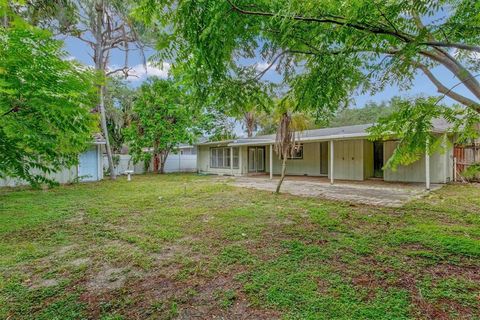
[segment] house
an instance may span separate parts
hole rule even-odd
[[[97,181],[103,179],[103,167],[102,146],[106,143],[103,137],[99,134],[94,136],[93,140],[88,149],[80,154],[78,160],[78,165],[68,168],[64,168],[61,170],[47,175],[47,177],[61,184],[70,183],[76,181],[76,180],[84,182],[91,181]],[[4,179],[0,179],[0,187],[6,186],[11,187],[29,184],[25,181],[14,178],[6,178]]]
[[[292,175],[328,177],[333,184],[335,179],[346,180],[364,180],[374,178],[386,181],[407,182],[424,182],[429,189],[431,183],[446,183],[452,180],[453,172],[453,148],[445,139],[446,152],[423,156],[419,161],[407,166],[400,166],[394,171],[390,169],[383,170],[384,165],[392,155],[398,141],[394,140],[373,142],[369,140],[367,130],[372,124],[308,130],[300,133],[298,138],[299,146],[293,156],[287,160],[287,175]],[[241,175],[260,174],[279,175],[281,171],[281,161],[274,151],[275,135],[256,136],[256,137],[222,141],[198,143],[197,172],[224,175]],[[446,132],[448,125],[447,121],[439,120],[434,122],[433,130],[434,134],[443,135],[448,139]]]

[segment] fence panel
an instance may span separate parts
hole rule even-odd
[[[167,157],[165,165],[165,173],[182,172],[196,172],[197,168],[196,163],[197,155],[188,155],[172,154]],[[130,155],[119,155],[119,161],[115,168],[116,175],[123,174],[127,170],[132,170],[136,174],[140,174],[145,173],[144,163],[140,162],[135,164],[134,163]],[[108,161],[105,155],[104,158],[104,170],[108,170]],[[149,167],[149,172],[153,172],[153,160]]]

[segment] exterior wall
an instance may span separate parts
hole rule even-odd
[[[347,180],[364,180],[363,147],[363,140],[339,140],[334,142],[334,179]]]
[[[303,159],[287,159],[286,175],[298,175],[319,176],[323,175],[320,172],[320,142],[316,142],[312,143],[303,143]],[[273,174],[281,174],[282,161],[274,151],[273,154]],[[269,153],[270,149],[267,145],[266,152],[266,171],[269,172]]]
[[[432,183],[445,183],[451,181],[453,173],[452,155],[453,149],[449,146],[446,152],[437,152],[430,156],[430,179]],[[407,166],[400,166],[394,171],[390,169],[384,170],[384,180],[387,181],[412,182],[426,182],[425,156],[422,156],[419,160]],[[384,161],[386,162],[392,155],[397,143],[396,141],[386,141],[384,144]]]
[[[242,147],[239,151],[239,168],[235,169],[225,168],[210,168],[210,147],[218,147],[217,145],[213,146],[214,145],[210,146],[198,146],[197,153],[197,171],[200,173],[209,173],[223,175],[241,175],[247,163],[246,156],[246,148]]]
[[[164,169],[166,173],[177,172],[197,172],[197,155],[190,155],[170,154],[167,158]],[[143,161],[137,162],[139,163],[134,163],[130,155],[114,155],[119,158],[119,162],[115,167],[115,174],[120,175],[125,174],[125,171],[129,170],[136,174],[141,174],[145,173],[145,166]],[[108,167],[108,162],[106,156],[104,156],[103,166],[103,170],[107,171]],[[153,171],[153,158],[150,162],[148,173]]]
[[[340,140],[334,141],[334,179],[347,180],[364,180],[373,176],[373,142],[363,139],[358,140]],[[287,175],[326,176],[321,173],[321,149],[320,142],[313,142],[304,144],[303,159],[293,159],[287,160]],[[210,146],[198,146],[197,165],[197,171],[223,175],[237,175],[248,174],[248,146],[241,146],[239,152],[239,169],[210,168]],[[432,183],[445,183],[453,180],[453,149],[450,145],[446,152],[433,154],[430,158],[430,175]],[[384,170],[384,181],[411,182],[425,182],[425,157],[418,161],[408,166],[399,166],[396,171],[389,169]],[[388,161],[392,154],[397,142],[387,140],[384,144],[384,162]],[[273,174],[277,175],[281,174],[281,160],[273,150]],[[270,173],[270,145],[265,145],[265,173]],[[328,162],[330,162],[330,143],[328,143]],[[330,179],[330,169],[327,175]],[[323,157],[325,162],[325,154]]]

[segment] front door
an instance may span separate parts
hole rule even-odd
[[[384,156],[384,146],[383,141],[374,141],[373,145],[374,153],[374,177],[377,178],[383,178],[383,174]]]
[[[251,172],[264,172],[265,170],[265,148],[263,147],[249,147],[248,150],[248,171]]]

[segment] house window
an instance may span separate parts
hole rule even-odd
[[[239,149],[238,147],[234,147],[233,150],[233,167],[234,169],[238,169],[239,167]]]
[[[221,147],[217,148],[210,148],[210,168],[230,168],[231,159],[230,148],[228,147]],[[239,168],[239,152],[238,148],[233,148],[233,168]]]
[[[303,144],[299,144],[301,145],[296,145],[294,150],[292,154],[286,159],[303,159]]]

